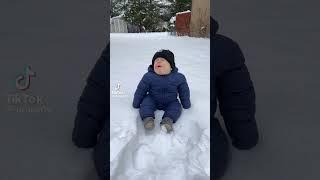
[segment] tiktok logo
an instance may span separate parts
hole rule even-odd
[[[16,79],[16,88],[20,90],[27,90],[30,86],[31,81],[31,77],[35,77],[36,76],[35,72],[32,71],[30,66],[27,66],[25,69],[24,73],[23,75],[19,75]]]
[[[16,78],[15,81],[16,89],[21,90],[20,92],[10,93],[6,96],[8,96],[7,102],[8,100],[8,104],[7,108],[9,112],[26,113],[39,113],[52,112],[52,108],[48,106],[48,101],[46,96],[40,95],[36,95],[31,92],[25,91],[30,88],[31,82],[31,77],[35,77],[36,73],[31,70],[31,66],[26,66],[24,69],[23,73],[19,74]]]
[[[121,84],[118,82],[115,88],[115,89],[117,92],[120,91]]]
[[[119,82],[118,81],[114,88],[112,88],[113,90],[111,91],[112,95],[112,97],[127,97],[126,93],[122,91],[123,87],[121,83]]]

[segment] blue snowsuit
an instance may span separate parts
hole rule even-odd
[[[182,104],[183,108],[187,109],[191,107],[190,98],[190,91],[186,79],[184,75],[178,72],[178,68],[174,67],[170,74],[166,75],[157,75],[154,71],[152,65],[150,65],[147,72],[142,79],[138,85],[134,95],[133,106],[135,108],[140,108],[139,112],[142,120],[147,117],[151,117],[155,118],[154,111],[158,109],[160,110],[164,110],[165,112],[162,118],[167,117],[171,118],[173,121],[175,123],[181,114],[181,106]],[[177,97],[178,93],[181,105],[179,101]]]

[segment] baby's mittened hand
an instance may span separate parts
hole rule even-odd
[[[141,106],[137,104],[136,104],[133,102],[132,107],[133,105],[133,108],[137,109]]]
[[[183,103],[182,105],[184,109],[189,109],[191,106],[190,99],[187,103]]]
[[[188,109],[192,106],[183,106],[184,109]]]

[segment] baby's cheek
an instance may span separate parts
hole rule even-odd
[[[171,68],[169,67],[171,66],[166,65],[164,69],[166,72],[169,72]]]

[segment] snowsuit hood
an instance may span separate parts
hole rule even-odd
[[[211,17],[210,18],[210,24],[211,32],[211,36],[215,36],[219,28],[219,25],[217,21]]]

